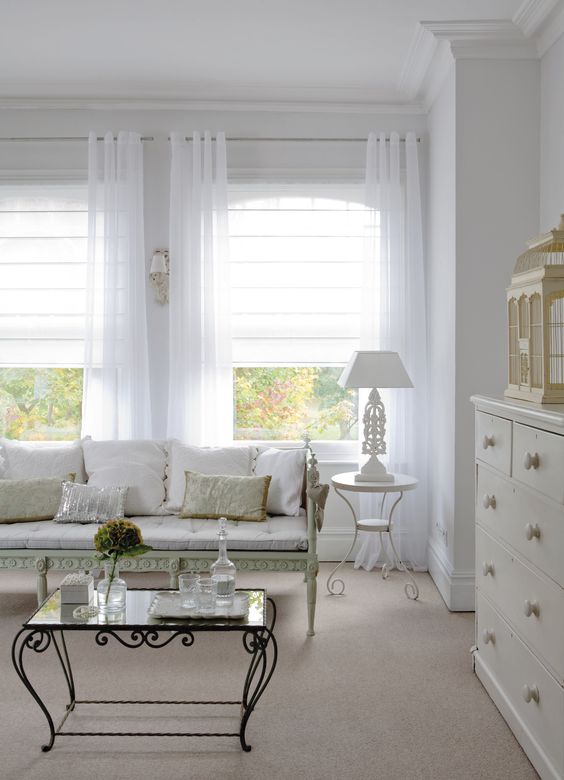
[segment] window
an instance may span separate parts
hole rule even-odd
[[[80,434],[87,241],[87,192],[85,183],[55,183],[17,184],[2,182],[0,186],[0,435],[24,439],[72,439]]]
[[[230,241],[234,382],[234,438],[252,440],[298,440],[306,430],[313,440],[356,440],[358,436],[358,400],[356,391],[340,389],[337,380],[352,351],[359,347],[363,246],[366,220],[362,185],[319,184],[237,185],[230,188]]]

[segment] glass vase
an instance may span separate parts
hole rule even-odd
[[[119,577],[119,561],[108,561],[104,563],[105,576],[98,584],[97,589],[98,607],[101,612],[106,614],[119,612],[125,609],[126,603],[127,583]]]

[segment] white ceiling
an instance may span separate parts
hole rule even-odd
[[[407,97],[399,88],[402,70],[420,21],[512,19],[523,0],[276,0],[59,0],[0,0],[0,97],[163,96],[174,94],[195,98],[281,100],[399,101]]]

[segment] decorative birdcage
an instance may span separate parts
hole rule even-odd
[[[529,243],[529,248],[518,258],[507,294],[508,322],[509,382],[504,396],[539,403],[564,403],[564,213],[559,226]]]

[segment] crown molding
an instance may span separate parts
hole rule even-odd
[[[538,59],[538,53],[535,41],[528,38],[520,27],[511,20],[459,20],[457,21],[422,21],[418,24],[405,61],[398,84],[398,91],[404,94],[407,100],[422,102],[427,111],[434,100],[454,60],[461,59]]]
[[[521,29],[525,36],[530,37],[534,36],[540,29],[552,11],[558,4],[560,0],[524,0],[516,12],[513,17],[513,22]]]
[[[471,20],[469,21],[424,21],[420,24],[427,30],[439,41],[447,41],[455,59],[472,59],[476,58],[491,59],[537,59],[538,55],[534,42],[528,39],[524,34],[522,30],[509,20]]]
[[[157,111],[232,112],[310,113],[337,114],[396,115],[416,115],[425,114],[425,108],[421,102],[417,101],[398,100],[398,102],[292,101],[207,100],[152,98],[113,98],[99,97],[95,98],[21,97],[0,97],[0,109],[25,110],[75,110],[108,111],[122,110]]]
[[[564,33],[564,0],[559,0],[542,25],[540,30],[537,34],[537,46],[539,54],[541,58]]]
[[[427,73],[430,67],[439,44],[433,33],[421,24],[418,24],[410,45],[397,85],[400,93],[405,94],[407,99],[414,100],[420,92]]]

